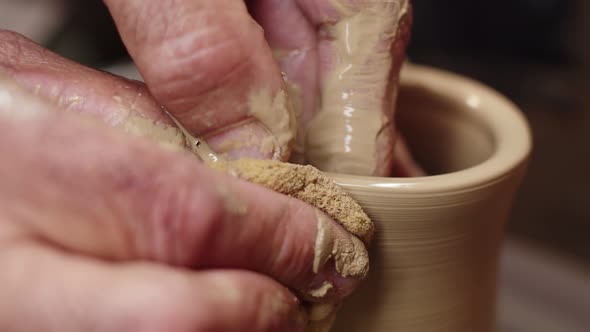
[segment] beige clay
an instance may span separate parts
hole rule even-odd
[[[326,296],[330,290],[334,288],[333,284],[327,281],[324,281],[321,286],[317,288],[310,291],[309,295],[315,298],[322,298]]]
[[[122,129],[126,132],[134,135],[148,138],[154,141],[162,147],[168,149],[178,151],[183,150],[185,145],[185,139],[181,131],[177,128],[156,122],[152,120],[137,116],[129,116],[123,124]]]
[[[321,108],[306,128],[305,151],[306,160],[323,171],[370,176],[376,173],[377,165],[377,137],[393,120],[382,112],[382,106],[377,102],[386,100],[386,95],[391,92],[385,84],[379,89],[373,82],[387,82],[392,66],[392,56],[383,39],[388,39],[392,44],[396,37],[399,23],[409,10],[409,0],[375,1],[360,11],[350,9],[350,0],[331,0],[330,2],[342,18],[335,24],[326,28],[326,33],[335,40],[335,65],[322,81]]]
[[[406,136],[413,153],[434,176],[410,178],[359,177],[336,174],[328,174],[360,203],[371,217],[379,231],[372,242],[371,271],[368,278],[341,307],[333,332],[490,332],[495,331],[495,295],[497,286],[498,258],[504,226],[516,190],[523,176],[531,146],[531,139],[526,120],[515,106],[499,94],[471,80],[430,68],[409,65],[402,72],[398,114],[396,119],[400,129]]]
[[[286,91],[282,90],[273,96],[269,90],[262,89],[251,94],[248,101],[250,114],[264,125],[271,135],[267,141],[262,143],[262,149],[273,148],[273,160],[281,160],[290,154],[291,145],[295,139],[297,128],[297,123],[295,113]]]

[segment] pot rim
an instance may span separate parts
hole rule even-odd
[[[401,85],[419,85],[444,97],[465,105],[467,110],[484,125],[488,128],[494,142],[494,151],[488,159],[474,166],[454,172],[438,175],[406,178],[361,176],[331,173],[325,173],[342,187],[366,187],[376,190],[402,192],[408,194],[431,193],[468,190],[500,181],[510,175],[512,171],[526,164],[532,148],[532,140],[530,128],[521,110],[512,102],[495,90],[479,82],[451,72],[422,65],[406,64],[401,73]]]

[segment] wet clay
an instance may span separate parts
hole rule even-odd
[[[333,284],[327,281],[324,281],[321,286],[317,288],[310,291],[309,295],[315,298],[321,298],[325,297],[330,290],[334,288]]]
[[[337,272],[344,277],[352,277],[363,278],[367,275],[369,267],[369,257],[364,245],[357,237],[350,235],[348,239],[337,239],[332,252],[334,259]]]
[[[262,142],[262,149],[268,149],[269,146],[274,146],[273,160],[280,160],[287,159],[290,152],[291,145],[295,138],[297,131],[297,123],[294,111],[289,96],[286,91],[280,90],[274,97],[268,89],[262,89],[250,94],[248,99],[249,109],[249,113],[263,124],[271,134],[268,138],[266,142]]]
[[[324,215],[316,210],[317,228],[315,247],[314,251],[313,272],[317,274],[319,271],[320,267],[324,266],[329,259],[332,255],[333,250],[335,241],[333,232],[329,229],[330,225],[329,222]]]
[[[364,5],[362,10],[353,9],[349,0],[330,0],[341,18],[337,23],[322,25],[322,33],[327,34],[326,39],[333,40],[332,45],[335,54],[334,65],[322,80],[320,110],[310,123],[306,129],[305,150],[306,161],[324,171],[362,175],[374,175],[377,167],[377,136],[390,124],[391,118],[384,114],[382,103],[390,92],[388,83],[392,68],[391,46],[395,40],[400,20],[409,11],[409,0],[379,1]]]
[[[292,152],[290,157],[290,161],[294,163],[301,164],[305,164],[304,148],[305,142],[305,135],[304,128],[301,124],[302,122],[301,120],[303,112],[303,104],[302,90],[300,86],[295,82],[290,80],[285,76],[284,78],[286,85],[288,93],[291,98],[292,103],[295,116],[298,120],[297,133],[292,145]]]

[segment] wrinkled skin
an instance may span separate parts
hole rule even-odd
[[[297,297],[328,280],[336,286],[324,300],[337,301],[350,294],[359,281],[339,277],[330,263],[317,275],[311,271],[317,223],[315,208],[295,200],[209,170],[190,155],[159,149],[147,140],[123,134],[115,130],[135,115],[171,125],[160,109],[161,104],[194,133],[205,137],[216,149],[248,130],[261,142],[271,133],[249,115],[247,99],[253,88],[277,92],[285,88],[281,69],[302,87],[303,124],[313,115],[319,92],[323,59],[322,43],[315,27],[332,19],[329,1],[300,1],[259,0],[248,5],[265,32],[252,18],[241,0],[105,0],[129,51],[145,79],[146,85],[89,69],[57,56],[14,33],[0,30],[0,154],[0,247],[0,331],[244,331],[278,331],[301,330],[307,322]],[[255,148],[230,145],[232,156],[271,157]],[[303,50],[278,64],[274,62],[272,48]],[[239,214],[228,207],[227,188],[245,208]],[[330,223],[338,234],[345,232],[334,222]],[[392,101],[375,101],[385,106]]]

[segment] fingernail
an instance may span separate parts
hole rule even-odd
[[[317,274],[325,265],[330,258],[334,259],[337,272],[343,277],[364,278],[368,272],[369,266],[369,260],[368,253],[362,241],[353,235],[347,232],[341,227],[337,225],[322,212],[316,210],[317,224],[317,229],[314,254],[313,267],[313,272]]]
[[[340,238],[335,241],[333,254],[335,258],[336,269],[341,276],[346,277],[352,277],[362,279],[366,277],[369,269],[369,258],[368,253],[363,243],[356,237],[350,234],[346,234],[346,238]]]
[[[348,295],[368,273],[369,264],[368,253],[363,244],[360,240],[343,229],[321,212],[316,211],[317,221],[317,232],[315,246],[313,265],[313,271],[316,275],[310,284],[305,296],[309,301],[316,301],[328,298],[342,297]]]

